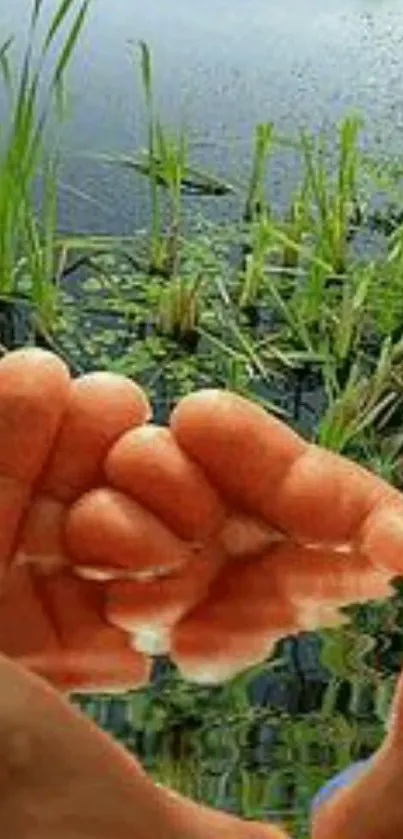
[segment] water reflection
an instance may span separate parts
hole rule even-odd
[[[75,698],[86,713],[138,755],[155,778],[194,798],[239,814],[246,818],[280,820],[287,826],[294,839],[305,837],[311,800],[321,785],[339,770],[353,762],[370,756],[381,741],[384,728],[384,709],[369,676],[361,675],[359,701],[354,697],[349,680],[338,677],[316,663],[320,644],[317,637],[307,636],[305,648],[316,665],[304,669],[304,657],[293,642],[287,641],[279,652],[285,662],[273,672],[268,668],[256,677],[250,676],[223,686],[201,688],[178,682],[168,664],[159,661],[151,688],[119,698]],[[301,703],[295,706],[296,695]]]

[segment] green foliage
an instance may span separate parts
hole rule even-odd
[[[163,124],[155,108],[152,56],[147,44],[140,42],[134,65],[140,70],[146,111],[146,148],[120,157],[105,154],[102,158],[133,173],[149,180],[151,203],[149,230],[126,237],[90,236],[77,230],[62,236],[58,230],[58,150],[47,145],[47,127],[53,114],[61,117],[66,73],[86,18],[90,0],[60,0],[41,43],[39,65],[33,64],[33,46],[43,8],[42,0],[33,0],[29,43],[18,79],[12,68],[13,37],[0,44],[0,78],[9,99],[9,119],[0,131],[0,309],[11,302],[19,313],[24,304],[33,314],[27,340],[34,341],[39,333],[78,373],[102,367],[133,377],[147,389],[159,421],[164,421],[173,403],[189,391],[208,386],[231,388],[301,428],[304,391],[313,377],[317,400],[306,436],[316,443],[355,457],[391,482],[402,485],[402,407],[403,224],[398,224],[374,258],[355,248],[355,235],[369,221],[368,208],[381,180],[395,200],[402,197],[388,167],[371,165],[358,150],[360,119],[348,115],[337,128],[335,159],[323,135],[315,138],[305,131],[287,144],[299,161],[301,179],[286,208],[276,212],[267,198],[267,165],[281,145],[271,122],[256,126],[249,179],[234,186],[190,162],[187,130],[174,131]],[[171,670],[161,682],[124,697],[124,713],[129,742],[140,736],[154,777],[208,803],[231,807],[250,819],[280,814],[291,831],[303,836],[310,797],[327,777],[366,750],[371,752],[381,739],[393,689],[396,650],[391,643],[380,649],[380,639],[392,639],[401,646],[401,591],[388,603],[356,608],[350,627],[321,633],[320,664],[328,674],[316,709],[293,716],[285,709],[251,703],[251,687],[273,669],[285,686],[293,679],[290,660],[275,659],[219,688],[199,688],[183,683]],[[185,221],[184,200],[189,193],[212,198],[233,194],[244,213],[239,222],[215,224],[197,217]],[[64,34],[41,108],[44,65],[57,36]],[[85,705],[87,712],[107,727],[108,696]],[[32,197],[38,180],[42,189],[39,202]]]
[[[35,315],[45,328],[49,328],[56,302],[55,276],[58,259],[56,236],[56,200],[57,156],[46,152],[46,132],[55,107],[60,105],[65,76],[73,52],[85,21],[89,0],[80,4],[74,0],[63,0],[56,9],[41,43],[39,60],[34,63],[33,50],[43,4],[37,0],[32,6],[29,41],[24,54],[19,78],[15,79],[10,58],[14,40],[11,36],[0,46],[0,71],[8,102],[7,123],[1,127],[0,142],[0,295],[12,298],[25,294],[33,305]],[[64,35],[50,81],[46,84],[45,63],[50,49],[60,32]],[[36,210],[33,191],[39,177],[42,186],[41,213]],[[67,19],[74,11],[70,24]]]

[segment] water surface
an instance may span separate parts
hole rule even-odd
[[[88,152],[129,152],[144,140],[144,111],[138,74],[133,68],[131,52],[136,41],[144,38],[153,49],[158,97],[164,117],[177,124],[184,120],[190,129],[193,159],[226,174],[239,177],[248,161],[253,128],[257,121],[273,120],[281,133],[294,133],[300,125],[330,128],[347,110],[360,109],[366,115],[367,127],[364,139],[369,148],[396,155],[402,148],[403,98],[403,16],[399,0],[309,0],[201,0],[166,3],[154,0],[144,3],[139,0],[94,0],[70,76],[70,120],[65,132],[65,182],[88,191],[99,204],[90,206],[64,192],[61,219],[64,227],[129,232],[135,224],[144,220],[145,206],[131,180],[87,159]],[[11,30],[22,36],[28,20],[29,0],[3,1],[0,8],[0,31],[2,39]],[[270,179],[273,196],[280,199],[294,180],[291,162],[278,163]],[[45,14],[55,7],[54,0],[44,0]]]

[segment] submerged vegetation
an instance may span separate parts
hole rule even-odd
[[[4,349],[35,342],[59,352],[77,372],[103,367],[132,376],[147,388],[161,423],[179,396],[203,386],[227,387],[256,400],[291,423],[313,441],[358,460],[403,488],[403,221],[401,183],[403,168],[370,160],[360,151],[361,120],[353,114],[342,120],[331,145],[323,134],[312,136],[304,129],[293,138],[280,138],[271,122],[258,124],[251,145],[250,175],[231,184],[197,167],[190,159],[186,130],[169,131],[156,112],[151,54],[143,42],[134,56],[142,80],[146,113],[146,147],[119,158],[107,153],[101,157],[106,165],[124,167],[134,178],[148,178],[151,211],[148,230],[135,232],[132,237],[94,236],[75,230],[61,236],[57,219],[59,157],[56,133],[64,117],[64,92],[70,60],[86,20],[90,0],[63,0],[52,16],[34,59],[43,2],[33,1],[28,42],[19,73],[15,70],[12,36],[0,46],[0,81],[8,102],[6,123],[0,129],[0,340]],[[300,705],[291,712],[290,697],[281,704],[253,702],[253,678],[211,691],[179,684],[169,671],[156,703],[152,688],[122,698],[117,735],[147,756],[147,737],[161,760],[152,768],[161,778],[198,797],[258,818],[273,810],[289,810],[288,827],[302,829],[309,796],[333,770],[374,747],[379,740],[401,642],[397,618],[401,604],[399,593],[386,605],[357,607],[352,628],[321,633],[316,705],[306,700],[314,689],[310,681]],[[266,186],[277,151],[290,155],[300,175],[299,184],[282,210],[272,206]],[[222,223],[188,211],[188,195],[215,203],[226,195],[239,207],[238,221]],[[287,698],[286,679],[306,681],[303,664],[296,673],[286,643],[271,664]],[[91,713],[116,707],[111,700],[82,700]],[[318,754],[318,729],[333,749],[332,754]],[[212,786],[197,786],[201,763]],[[263,684],[266,666],[251,675]],[[56,42],[59,56],[48,65]],[[222,727],[223,716],[232,724]]]

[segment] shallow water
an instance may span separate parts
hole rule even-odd
[[[143,3],[138,0],[96,0],[92,5],[87,25],[71,70],[71,119],[65,131],[65,184],[86,190],[98,203],[90,205],[64,191],[61,222],[67,228],[132,232],[133,225],[144,222],[146,210],[141,191],[134,190],[131,180],[85,158],[85,152],[130,152],[143,140],[144,116],[138,74],[132,70],[129,40],[145,39],[153,49],[157,90],[163,114],[177,125],[183,118],[190,129],[194,161],[212,166],[222,174],[239,175],[248,159],[252,132],[257,121],[273,120],[281,133],[293,133],[302,123],[313,128],[323,125],[329,129],[348,109],[361,109],[367,118],[366,145],[381,152],[398,153],[402,148],[403,96],[401,83],[403,63],[403,18],[398,0],[293,0],[206,0],[190,4],[185,0],[165,5],[156,0]],[[11,30],[22,36],[27,20],[28,0],[14,0],[0,6],[0,31],[2,39]],[[271,178],[272,194],[280,199],[295,178],[295,170],[288,159],[278,162]],[[54,8],[53,0],[45,0],[44,10]],[[221,201],[222,212],[230,211],[228,204]]]

